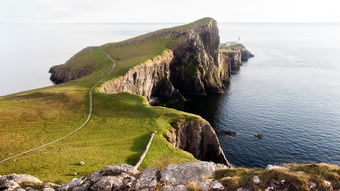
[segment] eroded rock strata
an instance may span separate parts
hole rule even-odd
[[[209,123],[205,119],[199,118],[201,119],[184,120],[172,123],[173,130],[171,130],[165,135],[166,139],[176,147],[189,152],[193,154],[195,158],[206,161],[212,161],[225,164],[230,167],[231,167],[221,148],[215,132]]]
[[[106,93],[112,93],[127,92],[144,96],[150,101],[152,97],[160,98],[164,100],[173,99],[182,100],[184,99],[177,89],[174,88],[172,84],[169,80],[170,72],[169,68],[171,63],[174,56],[172,50],[165,50],[162,54],[158,56],[148,60],[130,69],[125,75],[106,82],[102,85],[99,91]]]

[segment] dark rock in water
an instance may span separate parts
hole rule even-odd
[[[256,134],[253,136],[259,139],[263,139],[264,136],[261,134]]]
[[[237,135],[237,132],[231,131],[227,131],[221,130],[223,131],[219,131],[218,134],[218,135],[222,135],[235,136]]]

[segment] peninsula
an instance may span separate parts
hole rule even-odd
[[[123,41],[85,48],[73,56],[63,65],[53,66],[50,70],[51,80],[57,85],[0,97],[0,175],[0,190],[59,190],[63,191],[76,190],[203,190],[321,190],[340,189],[340,169],[337,165],[321,164],[296,164],[270,165],[265,169],[234,168],[222,151],[217,135],[209,123],[199,116],[169,108],[151,105],[161,102],[184,102],[187,96],[224,93],[230,82],[231,75],[238,72],[243,62],[254,56],[240,43],[220,44],[217,22],[211,18],[205,18],[186,25],[160,30]]]

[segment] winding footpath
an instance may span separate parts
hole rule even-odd
[[[157,132],[158,131],[153,131],[149,140],[147,144],[146,148],[140,157],[139,161],[138,161],[134,167],[134,169],[136,169],[137,170],[142,163],[147,153],[148,152],[154,137]]]
[[[103,52],[113,63],[111,70],[101,79],[92,86],[88,94],[89,98],[89,110],[87,119],[86,119],[82,125],[73,131],[66,135],[62,137],[50,142],[45,144],[28,150],[4,159],[0,160],[0,164],[4,162],[23,155],[37,150],[53,144],[63,140],[66,138],[71,136],[79,131],[87,125],[91,119],[93,115],[93,91],[99,83],[100,83],[107,77],[111,74],[116,65],[116,62],[111,56],[106,53],[102,47],[100,47],[100,48]]]

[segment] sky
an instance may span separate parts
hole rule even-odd
[[[272,23],[289,22],[340,22],[340,0],[173,0],[169,1],[159,0],[0,0],[0,23],[159,23],[163,22],[168,23],[173,23],[188,22],[205,17],[212,17],[221,22],[268,22]]]

